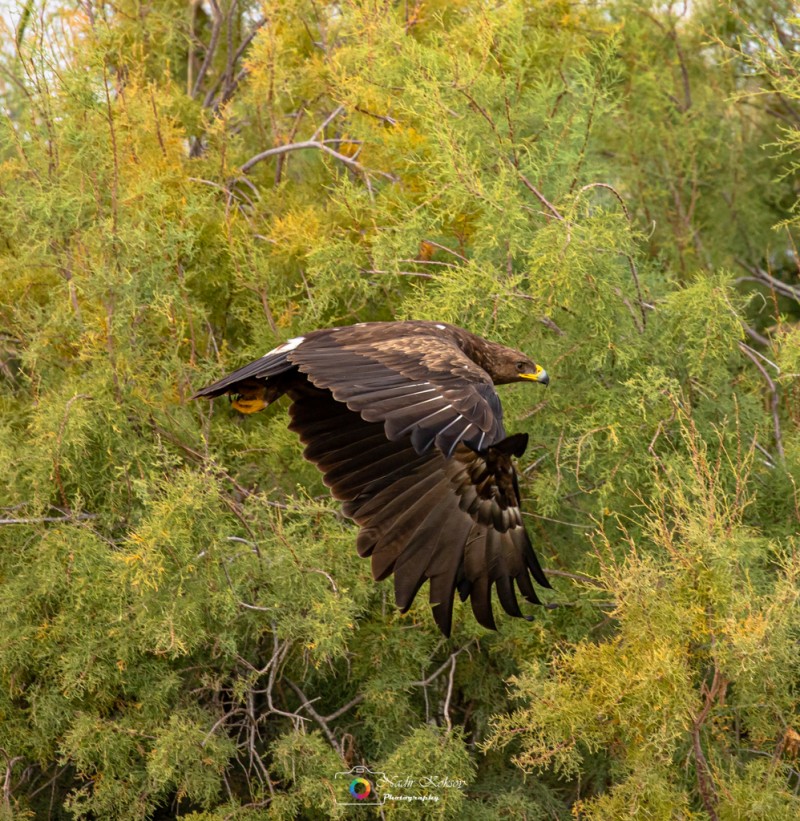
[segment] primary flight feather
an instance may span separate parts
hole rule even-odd
[[[492,586],[507,614],[522,617],[514,586],[531,603],[539,603],[531,579],[550,588],[523,526],[517,480],[511,456],[521,456],[527,445],[527,434],[506,435],[495,385],[527,380],[548,384],[547,372],[523,354],[445,323],[409,321],[369,323],[314,331],[281,344],[269,353],[199,391],[194,398],[232,394],[234,407],[245,414],[261,410],[286,393],[291,400],[291,427],[305,445],[304,456],[319,468],[334,497],[344,502],[343,512],[360,526],[356,547],[361,557],[371,556],[373,577],[378,581],[394,574],[396,603],[405,613],[426,580],[430,581],[429,595],[436,623],[446,636],[450,634],[455,591],[470,602],[478,623],[496,630],[491,603]]]

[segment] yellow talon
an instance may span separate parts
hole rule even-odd
[[[264,392],[263,389],[261,391],[252,393],[247,396],[239,396],[232,401],[232,406],[238,411],[244,414],[251,414],[262,410],[267,407],[268,403],[264,400]]]

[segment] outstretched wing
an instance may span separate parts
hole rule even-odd
[[[445,635],[450,634],[453,603],[456,589],[464,600],[469,598],[476,618],[484,627],[495,629],[490,592],[495,585],[502,605],[508,614],[521,617],[515,586],[529,602],[538,603],[530,575],[540,584],[549,588],[522,522],[518,489],[511,457],[523,453],[528,437],[519,434],[479,452],[461,442],[455,446],[451,460],[436,448],[419,454],[408,438],[388,440],[381,421],[367,421],[324,391],[298,381],[288,390],[292,400],[290,426],[306,445],[304,456],[319,467],[334,496],[344,502],[343,511],[361,526],[356,545],[361,556],[371,556],[373,577],[379,581],[393,573],[397,606],[405,613],[426,580],[430,580],[430,600],[436,622]]]
[[[503,439],[505,435],[500,402],[491,379],[485,371],[465,355],[452,337],[446,334],[420,333],[384,338],[359,331],[356,327],[314,334],[287,355],[313,385],[330,391],[335,399],[358,412],[366,422],[383,422],[387,438],[394,441],[409,437],[415,451],[421,455],[433,446],[450,456],[461,442],[480,450]]]
[[[402,323],[369,323],[360,325],[321,330],[292,339],[194,395],[212,397],[228,392],[239,396],[234,406],[246,413],[261,409],[285,390],[286,378],[281,376],[297,368],[316,387],[330,390],[334,398],[360,414],[366,422],[384,422],[386,436],[393,441],[409,438],[416,453],[424,453],[434,445],[449,457],[461,441],[480,450],[505,438],[501,405],[490,376],[462,351],[446,327],[439,333],[420,323],[406,323],[407,333],[398,333],[395,326]],[[391,326],[392,335],[387,335],[387,326]]]

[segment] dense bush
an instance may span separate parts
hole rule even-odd
[[[677,3],[548,0],[270,1],[25,0],[10,16],[0,53],[0,381],[0,755],[0,817],[220,819],[368,817],[376,810],[350,806],[338,774],[359,763],[401,778],[446,777],[426,804],[386,801],[384,817],[795,819],[800,812],[798,681],[800,469],[800,274],[797,175],[800,134],[800,34],[788,0]],[[189,402],[193,390],[293,335],[320,326],[407,317],[446,320],[531,353],[552,375],[549,390],[501,388],[510,431],[529,431],[533,444],[519,465],[530,531],[556,589],[530,623],[502,618],[489,634],[459,605],[451,640],[439,636],[424,597],[404,616],[394,610],[390,583],[375,584],[354,549],[355,535],[286,427],[285,406],[245,419],[225,404]]]

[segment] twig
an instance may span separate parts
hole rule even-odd
[[[632,219],[624,200],[617,190],[610,184],[602,182],[595,182],[582,186],[575,195],[575,200],[585,191],[595,188],[602,188],[611,191],[620,204],[627,220],[630,223]]]
[[[314,132],[311,138],[312,141],[316,141],[320,134],[324,133],[324,129],[340,114],[344,111],[344,106],[339,105]]]
[[[210,107],[222,81],[226,79],[227,81],[219,100],[215,105],[215,108],[227,100],[241,79],[242,71],[234,78],[230,79],[230,72],[241,57],[260,29],[267,21],[267,17],[261,17],[254,25],[250,32],[242,41],[229,63],[225,74],[221,74],[213,84],[205,96],[203,103],[203,107]]]
[[[740,341],[739,346],[760,359],[765,363],[773,367],[778,375],[780,375],[781,371],[780,367],[774,362],[745,343]]]
[[[614,286],[613,290],[620,298],[622,302],[626,307],[631,315],[638,332],[643,334],[644,328],[645,316],[641,301],[641,294],[639,294],[640,300],[639,298],[641,321],[637,315],[629,299],[624,294],[620,288]]]
[[[451,664],[453,659],[466,649],[470,645],[465,645],[465,646],[457,650],[438,668],[429,676],[423,680],[411,682],[411,686],[427,687]]]
[[[398,260],[398,262],[405,263],[409,263],[423,265],[440,266],[458,269],[461,267],[453,263],[443,261],[419,259],[404,258]]]
[[[750,338],[757,343],[766,347],[768,347],[771,343],[769,339],[758,332],[743,321],[741,321],[742,327]]]
[[[242,173],[246,173],[256,164],[272,156],[276,156],[299,150],[316,149],[328,154],[352,169],[367,176],[371,173],[377,174],[393,182],[397,182],[397,177],[386,172],[367,169],[355,160],[332,149],[322,141],[312,139],[310,140],[278,146],[261,152],[250,159],[241,166]]]
[[[664,420],[659,420],[656,430],[649,444],[647,449],[653,458],[659,461],[661,460],[656,453],[654,447],[663,430]],[[674,417],[674,410],[673,415]]]
[[[342,755],[341,746],[328,725],[327,720],[316,711],[311,702],[305,695],[298,685],[294,683],[290,678],[284,677],[285,680],[303,702],[298,709],[305,709],[312,718],[318,723],[334,749],[341,758]]]
[[[529,512],[523,511],[522,515],[531,517],[576,528],[590,530],[595,529],[596,525],[588,525],[566,521]]]
[[[711,776],[711,771],[701,745],[700,732],[711,709],[717,698],[724,698],[727,687],[727,682],[720,672],[715,662],[713,680],[710,688],[703,685],[705,700],[703,707],[694,719],[691,734],[694,754],[695,758],[698,789],[707,813],[712,821],[718,821],[716,810],[717,796]]]
[[[208,732],[203,740],[200,744],[201,748],[205,747],[207,743],[216,730],[232,716],[238,713],[244,712],[243,708],[236,708],[222,715],[214,724]]]
[[[752,266],[742,259],[737,257],[735,261],[742,267],[750,273],[754,279],[772,287],[776,292],[800,302],[800,290],[778,279],[770,274],[759,266]],[[748,278],[742,278],[736,282],[743,281],[749,281]]]
[[[330,574],[323,570],[316,568],[300,568],[306,572],[315,573],[321,575],[327,579],[330,584],[334,594],[338,597],[339,593],[338,588],[333,578]]]
[[[228,583],[230,589],[236,601],[237,605],[243,608],[259,612],[274,612],[275,607],[264,607],[250,604],[239,599],[238,595],[224,561],[223,560],[220,564]],[[260,555],[256,546],[255,551],[257,555]],[[229,540],[236,537],[228,537]],[[199,555],[202,556],[205,551]],[[242,541],[246,540],[238,540]]]
[[[551,318],[546,316],[538,317],[541,324],[557,333],[560,337],[565,335],[565,331],[558,326]]]
[[[355,706],[361,703],[364,699],[364,695],[359,695],[332,713],[325,717],[325,721],[328,722],[335,720]]]
[[[266,687],[264,691],[267,700],[267,704],[269,712],[292,719],[295,723],[297,729],[297,722],[308,721],[308,719],[298,715],[297,712],[291,713],[276,707],[273,702],[272,693],[275,683],[277,672],[287,655],[291,647],[290,641],[286,640],[281,647],[278,642],[277,631],[277,626],[273,623],[272,627],[273,631],[273,655],[264,670],[269,669],[269,675]]]
[[[393,271],[374,269],[361,269],[361,273],[367,274],[388,275],[396,275],[422,278],[427,279],[433,279],[434,275],[429,273],[421,272],[399,271]]]
[[[250,604],[240,600],[237,600],[237,603],[240,607],[260,612],[274,612],[276,608],[274,607],[263,607]]]
[[[210,3],[214,20],[209,44],[206,51],[205,57],[196,77],[190,96],[193,98],[197,97],[198,92],[213,59],[216,49],[223,22],[222,14],[217,0],[210,0]]]
[[[52,785],[54,786],[55,781],[68,770],[71,764],[67,763],[60,769],[56,768],[55,774],[45,783],[29,793],[27,797],[30,800],[43,791]]]
[[[551,213],[554,217],[560,221],[565,221],[563,216],[527,178],[519,169],[516,169],[519,176],[524,185],[535,195],[542,205],[544,205]]]
[[[546,576],[548,576],[568,578],[578,582],[587,584],[606,590],[607,586],[600,581],[592,577],[577,573],[572,573],[564,571],[552,569],[544,569],[543,571]]]
[[[464,256],[458,252],[448,247],[433,241],[429,239],[425,239],[422,241],[430,245],[446,252],[465,262],[469,262],[468,258]]]
[[[753,443],[754,447],[766,458],[761,460],[766,466],[770,468],[774,468],[775,466],[772,456],[754,437]]]
[[[447,732],[448,734],[452,732],[452,722],[449,713],[450,703],[452,695],[454,682],[454,678],[456,667],[456,654],[453,654],[450,658],[451,664],[451,668],[448,680],[448,684],[443,709],[444,716],[447,727]]]
[[[58,517],[43,517],[12,519],[0,519],[0,525],[23,525],[43,523],[59,522],[94,519],[98,518],[98,514],[80,513],[76,513]]]
[[[744,343],[740,341],[739,344],[740,349],[755,365],[761,374],[767,385],[771,395],[771,408],[773,420],[774,435],[776,444],[776,449],[780,458],[784,458],[784,449],[782,441],[782,435],[779,414],[779,397],[776,385],[751,348]]]
[[[25,759],[21,756],[17,756],[13,757],[7,757],[6,769],[3,787],[3,804],[7,810],[11,810],[11,777],[14,766],[19,762]]]

